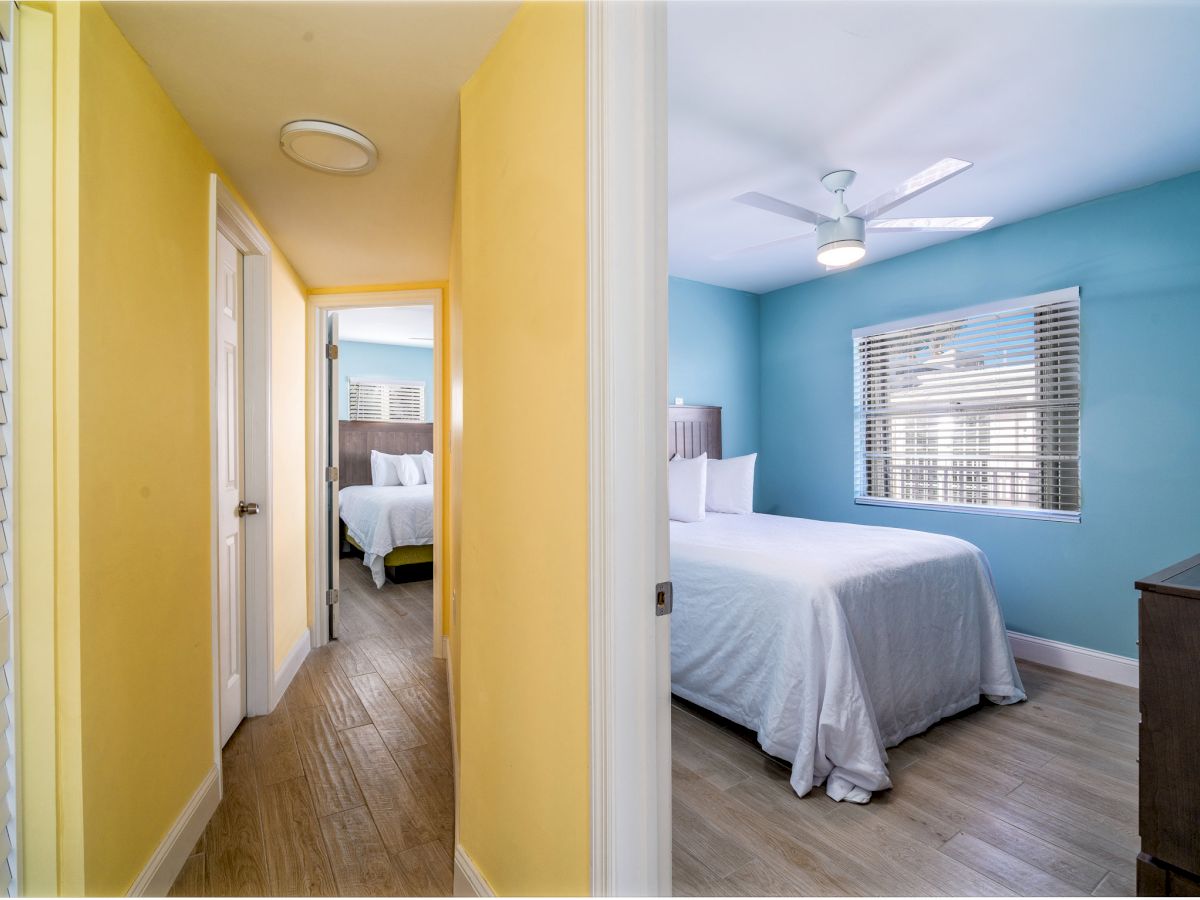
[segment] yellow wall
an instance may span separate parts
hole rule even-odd
[[[487,59],[461,92],[461,285],[451,294],[461,306],[463,404],[460,636],[460,842],[499,894],[583,894],[589,890],[589,752],[587,554],[586,125],[585,9],[583,3],[533,4],[522,6]],[[535,478],[513,477],[513,454],[520,455]]]
[[[54,202],[54,246],[21,244],[18,269],[52,260],[55,284],[36,281],[19,303],[39,311],[17,333],[19,358],[51,360],[54,377],[53,444],[53,467],[21,468],[16,489],[24,506],[53,509],[54,547],[17,544],[19,570],[51,555],[55,620],[50,634],[38,618],[21,632],[22,773],[26,819],[38,827],[23,834],[26,890],[122,894],[137,877],[213,765],[211,596],[209,332],[209,178],[216,165],[100,5],[65,2],[30,11],[54,17],[54,93],[21,90],[22,119],[45,131],[53,102],[54,196],[25,197],[17,227],[37,221],[36,206]],[[303,376],[303,343],[292,352],[297,316],[303,336],[303,289],[277,251],[272,307],[279,330],[273,342],[277,378],[271,429],[277,443],[303,436],[303,394],[285,380]],[[287,469],[271,501],[289,511],[275,531],[276,583],[297,605],[277,622],[277,637],[293,632],[306,607],[302,569],[296,591],[296,563],[306,553],[302,527],[303,475]],[[43,671],[46,658],[53,661],[53,693],[29,674]],[[46,528],[45,520],[22,515],[18,527]],[[45,801],[49,784],[56,798],[30,815],[29,802]],[[45,326],[47,308],[52,310],[53,335]],[[33,419],[41,434],[51,426]]]
[[[79,474],[83,752],[85,890],[126,889],[212,765],[211,600],[208,297],[208,175],[215,165],[99,4],[82,6],[80,135]]]
[[[311,613],[308,563],[306,450],[308,446],[306,384],[307,351],[306,334],[306,289],[281,253],[272,253],[271,365],[272,443],[272,499],[274,634],[274,672],[280,671],[294,645],[309,628]]]

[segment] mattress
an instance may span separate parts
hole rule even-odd
[[[376,586],[381,588],[385,580],[385,558],[397,547],[433,545],[433,490],[431,484],[408,486],[359,485],[342,488],[339,492],[339,513],[349,536],[364,553],[364,563],[371,571]]]
[[[793,761],[791,784],[801,797],[822,783],[832,798],[865,802],[873,791],[890,788],[885,748],[987,698],[1001,704],[1024,699],[986,558],[976,546],[955,538],[923,532],[757,514],[737,515],[710,513],[699,523],[671,522],[671,565],[674,593],[671,638],[673,692],[757,732],[759,743],[770,754]]]

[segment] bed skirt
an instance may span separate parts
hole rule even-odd
[[[433,563],[433,545],[410,545],[393,548],[384,558],[383,562],[385,566],[389,567],[422,563]],[[364,550],[349,533],[343,524],[343,539],[360,551]]]

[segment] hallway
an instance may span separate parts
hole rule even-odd
[[[341,560],[342,639],[312,652],[273,714],[244,721],[224,749],[225,797],[175,883],[173,896],[272,895],[276,896],[449,895],[452,889],[454,806],[448,694],[444,662],[432,658],[432,583],[426,581],[375,589],[358,559]]]

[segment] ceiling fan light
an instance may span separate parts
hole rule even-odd
[[[833,241],[818,248],[817,261],[830,268],[844,267],[859,261],[865,256],[865,246],[863,241],[855,239]]]
[[[837,268],[847,266],[859,261],[865,256],[865,223],[861,218],[847,215],[822,223],[817,227],[817,240],[818,244],[817,259],[819,263],[831,268]]]

